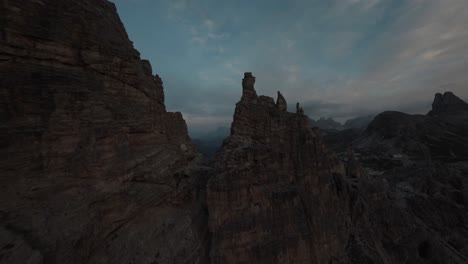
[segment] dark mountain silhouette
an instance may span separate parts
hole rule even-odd
[[[369,123],[373,120],[374,116],[372,115],[369,115],[365,116],[358,116],[358,117],[346,120],[344,124],[339,123],[341,122],[336,121],[332,118],[326,118],[322,117],[318,120],[310,119],[310,126],[313,127],[317,127],[323,130],[337,131],[347,129],[365,129]]]
[[[468,111],[468,104],[458,97],[451,92],[445,92],[443,95],[439,93],[436,94],[434,101],[432,105],[432,110],[427,114],[431,116],[445,114],[449,114],[462,113]]]
[[[153,73],[149,61],[142,60],[130,41],[113,4],[104,0],[7,0],[0,2],[0,242],[0,263],[18,264],[61,263],[162,263],[206,262],[208,257],[205,213],[196,196],[192,196],[194,176],[188,176],[198,155],[188,135],[187,128],[181,114],[166,111],[162,79]]]
[[[411,115],[399,112],[386,111],[380,114],[370,124],[365,131],[363,136],[355,142],[356,147],[360,148],[386,151],[387,152],[403,152],[409,155],[425,155],[436,158],[468,159],[468,105],[463,101],[450,92],[446,92],[443,96],[436,94],[433,105],[433,109],[426,115]]]
[[[343,129],[343,125],[332,118],[326,118],[322,117],[317,120],[310,119],[310,126],[313,127],[317,127],[326,130],[339,130]]]
[[[374,118],[376,116],[372,115],[369,115],[365,116],[360,116],[346,121],[343,126],[344,129],[365,129],[368,125]]]
[[[342,125],[332,119],[319,118],[314,129],[299,103],[294,112],[288,112],[286,99],[278,91],[276,99],[257,95],[253,73],[246,72],[242,81],[242,95],[235,108],[232,126],[201,136],[212,140],[207,144],[222,144],[212,161],[202,160],[188,134],[187,127],[181,114],[166,111],[162,78],[153,74],[150,62],[141,59],[128,37],[113,4],[105,0],[5,0],[0,2],[0,250],[0,263],[77,263],[322,263],[326,264],[425,263],[468,264],[468,105],[452,93],[437,94],[431,111],[426,115],[412,115],[392,111],[381,113],[366,127],[369,118],[357,118]],[[200,150],[211,156],[214,149],[205,150],[203,140],[196,142]]]

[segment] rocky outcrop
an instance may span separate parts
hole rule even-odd
[[[287,111],[287,103],[285,99],[282,94],[278,91],[277,96],[277,98],[276,105],[279,111]]]
[[[188,136],[186,125],[180,113],[170,113],[165,110],[162,78],[153,74],[149,61],[142,60],[130,41],[117,15],[114,5],[104,0],[35,0],[5,0],[0,3],[0,246],[0,263],[325,263],[329,264],[362,263],[468,263],[468,212],[467,116],[462,103],[452,95],[436,96],[433,112],[426,116],[387,112],[377,116],[348,152],[345,165],[339,161],[324,143],[318,129],[310,128],[309,120],[298,103],[295,113],[287,112],[286,100],[278,93],[277,101],[267,96],[258,96],[254,88],[255,78],[251,73],[244,73],[242,99],[237,103],[230,134],[216,158],[214,167],[196,164],[197,154]]]
[[[392,197],[393,207],[405,215],[408,226],[417,225],[422,228],[409,228],[415,235],[414,239],[409,237],[405,239],[417,245],[417,251],[420,262],[409,261],[409,263],[466,263],[468,259],[468,230],[464,227],[468,221],[468,214],[466,209],[468,205],[468,197],[466,193],[468,186],[468,139],[468,111],[464,111],[461,107],[464,103],[451,93],[445,93],[442,101],[440,93],[436,95],[433,105],[433,110],[427,115],[410,115],[398,112],[386,112],[379,114],[368,127],[362,136],[353,142],[360,164],[366,169],[371,181],[383,180],[388,187],[387,196]],[[403,222],[388,222],[394,227],[402,226]],[[445,108],[440,107],[445,104]]]
[[[347,207],[342,195],[347,195],[343,188],[341,176],[343,169],[326,150],[317,131],[308,127],[308,118],[304,115],[290,113],[277,108],[274,103],[266,104],[262,99],[248,100],[243,96],[236,106],[230,137],[226,140],[216,159],[216,167],[217,175],[209,180],[208,191],[209,226],[212,233],[211,254],[211,263],[328,263],[332,256],[343,254],[337,250],[344,248],[343,242],[348,233],[345,227]],[[322,216],[323,220],[313,217],[317,212]],[[321,245],[326,245],[328,250],[323,251]]]
[[[243,89],[242,99],[247,101],[252,100],[254,100],[258,98],[257,94],[254,88],[255,78],[252,74],[251,72],[246,72],[242,81],[242,85]]]
[[[339,162],[323,143],[318,129],[309,128],[307,116],[280,111],[269,97],[261,96],[257,98],[243,96],[236,106],[231,133],[216,158],[216,175],[209,179],[207,189],[207,199],[209,214],[209,229],[212,235],[210,256],[212,263],[416,263],[466,263],[466,231],[462,227],[467,218],[460,190],[451,189],[458,202],[453,203],[448,196],[435,195],[447,187],[446,182],[462,180],[463,171],[452,168],[436,167],[428,170],[418,166],[401,171],[393,171],[392,176],[377,177],[370,171],[364,170],[359,161],[360,156],[349,149],[346,167]],[[421,177],[430,177],[426,183]],[[401,181],[402,177],[410,181]]]
[[[441,93],[436,93],[434,101],[432,105],[432,110],[427,114],[430,115],[437,115],[447,113],[451,114],[459,112],[464,112],[468,111],[468,104],[455,95],[451,92],[446,92],[442,95]]]
[[[0,263],[170,263],[201,262],[205,257],[206,231],[206,215],[195,200],[195,191],[188,176],[196,153],[187,133],[187,128],[181,114],[166,112],[162,82],[158,75],[154,76],[149,62],[142,60],[129,39],[112,3],[102,0],[43,0],[39,1],[19,0],[8,0],[0,2],[0,162]]]
[[[367,151],[377,153],[383,152],[391,154],[399,154],[404,153],[411,156],[432,157],[430,158],[441,159],[468,160],[468,139],[467,135],[468,127],[468,109],[463,110],[466,103],[451,93],[447,91],[442,98],[441,94],[436,94],[433,105],[433,109],[426,115],[412,115],[399,112],[391,111],[384,112],[378,115],[369,125],[362,136],[354,142],[355,147],[359,149],[367,149]]]

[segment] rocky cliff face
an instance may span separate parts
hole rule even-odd
[[[106,0],[39,0],[7,0],[0,3],[0,226],[0,263],[179,263],[203,261],[205,238],[204,214],[194,201],[192,189],[187,174],[196,155],[187,133],[187,127],[180,113],[170,113],[165,110],[162,80],[152,74],[150,62],[142,60],[129,39],[113,5]]]
[[[286,112],[284,100],[280,93],[276,105],[272,97],[257,96],[253,86],[255,79],[250,73],[246,73],[243,82],[243,93],[241,101],[237,103],[230,136],[225,142],[216,159],[217,175],[210,180],[208,186],[208,206],[210,214],[209,223],[212,239],[211,257],[212,263],[327,263],[333,256],[343,254],[337,250],[344,248],[343,242],[348,233],[346,226],[347,200],[341,176],[343,168],[324,147],[317,131],[309,128],[307,115]]]
[[[447,181],[462,180],[463,171],[436,167],[431,171],[418,166],[398,171],[392,170],[377,177],[363,169],[352,150],[348,150],[348,160],[345,168],[323,144],[318,130],[309,128],[308,119],[299,109],[297,114],[287,112],[269,97],[257,95],[253,86],[255,79],[250,73],[246,73],[243,82],[243,94],[241,100],[237,103],[230,135],[216,158],[216,174],[208,182],[209,229],[212,234],[210,258],[212,263],[426,263],[464,263],[466,259],[466,233],[462,227],[467,218],[459,191],[453,190],[460,200],[453,202],[449,197],[436,195],[447,187]],[[429,177],[428,185],[416,185],[424,181],[421,177]],[[397,124],[402,128],[406,124]],[[278,98],[278,102],[286,100]]]
[[[394,154],[399,154],[403,153],[412,156],[430,157],[434,159],[447,158],[462,160],[468,160],[468,108],[463,108],[467,104],[452,93],[446,92],[443,97],[441,94],[436,94],[433,104],[433,109],[426,115],[412,115],[399,112],[391,111],[384,112],[380,114],[370,123],[363,136],[354,143],[357,148],[361,149],[365,149],[376,153],[383,152]]]
[[[468,104],[455,95],[451,92],[446,92],[442,95],[441,93],[437,93],[434,100],[432,105],[432,109],[429,113],[429,115],[449,114],[453,114],[459,112],[464,112],[468,111]]]
[[[358,152],[348,149],[346,166],[342,164],[324,144],[318,129],[310,128],[308,118],[298,103],[294,114],[287,111],[286,99],[279,93],[277,100],[267,96],[258,96],[254,88],[255,78],[251,73],[244,74],[242,99],[237,103],[230,135],[217,155],[214,167],[197,167],[195,150],[188,137],[185,123],[180,114],[165,111],[162,79],[153,75],[150,63],[141,59],[129,40],[112,4],[104,0],[5,0],[0,3],[0,257],[0,263],[325,263],[329,264],[362,263],[468,263],[467,209],[468,194],[467,129],[465,104],[450,94],[436,97],[432,114],[413,116],[391,112],[378,115],[355,145]]]
[[[361,165],[367,168],[370,179],[380,179],[385,182],[394,207],[408,215],[408,226],[418,226],[422,228],[414,234],[422,239],[417,248],[418,255],[422,263],[466,263],[468,259],[468,231],[465,226],[468,221],[468,202],[468,111],[461,106],[467,104],[448,91],[443,96],[436,94],[431,112],[427,115],[410,115],[398,112],[386,112],[379,114],[368,127],[362,136],[353,143],[358,153]],[[398,222],[389,224],[398,227]],[[416,239],[408,237],[407,241]]]

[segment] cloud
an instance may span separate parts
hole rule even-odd
[[[203,25],[207,28],[207,30],[211,32],[212,30],[213,32],[215,28],[215,24],[213,20],[209,19],[206,19],[203,21]]]
[[[388,110],[406,111],[412,113],[424,113],[429,110],[434,93],[451,90],[463,98],[468,98],[468,52],[468,2],[464,0],[328,0],[293,0],[289,1],[269,0],[248,1],[180,0],[146,1],[144,14],[125,14],[126,10],[134,10],[127,0],[116,0],[117,5],[124,14],[124,22],[144,57],[151,59],[154,68],[164,79],[167,106],[170,111],[182,111],[191,127],[226,125],[230,123],[236,102],[240,99],[242,72],[251,71],[257,78],[256,88],[258,93],[274,97],[279,89],[294,109],[295,102],[301,102],[306,112],[316,119],[321,116],[341,119]]]
[[[209,131],[213,130],[213,128],[229,126],[233,116],[216,116],[198,115],[186,112],[182,112],[184,118],[188,125],[190,133],[191,135],[205,133]]]
[[[329,45],[325,46],[321,55],[326,54],[325,67],[328,61],[340,61],[343,57],[354,61],[341,63],[349,68],[343,73],[340,65],[333,65],[335,73],[325,79],[320,77],[310,78],[314,72],[320,72],[320,66],[310,71],[306,70],[307,64],[300,65],[295,75],[295,82],[285,93],[290,99],[304,101],[305,111],[311,115],[341,118],[390,110],[398,110],[413,113],[424,113],[429,110],[434,93],[450,89],[465,99],[468,95],[468,78],[466,74],[468,68],[466,62],[468,46],[468,30],[465,26],[468,22],[468,3],[462,0],[434,1],[400,1],[404,4],[392,6],[388,1],[350,1],[354,5],[365,5],[370,8],[382,8],[381,18],[376,20],[383,24],[373,29],[365,27],[367,31],[340,31],[320,33]],[[352,5],[343,5],[339,7],[334,6],[327,16],[345,8],[349,11]],[[291,72],[284,66],[283,76],[290,76]],[[365,52],[358,52],[361,44],[367,46]],[[287,85],[282,79],[270,82]],[[355,70],[349,71],[353,66]],[[369,13],[368,18],[373,17]]]

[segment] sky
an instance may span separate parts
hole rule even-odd
[[[291,111],[295,110],[295,103],[299,101],[310,118],[331,117],[340,121],[359,116],[378,113],[387,110],[395,110],[410,113],[425,113],[429,111],[435,92],[451,91],[463,99],[468,99],[468,1],[463,0],[241,0],[113,0],[129,35],[142,57],[151,61],[154,74],[159,74],[163,78],[168,111],[181,111],[192,134],[213,130],[220,126],[230,126],[236,102],[240,99],[242,91],[241,82],[244,72],[252,72],[256,79],[255,87],[258,94],[276,97],[276,91],[281,91],[287,101]]]

